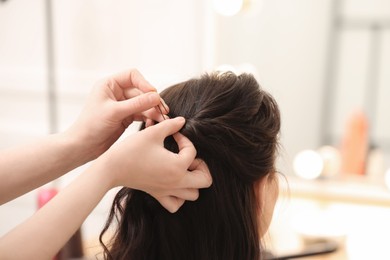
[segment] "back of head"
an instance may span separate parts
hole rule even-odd
[[[199,198],[196,202],[186,202],[177,213],[172,214],[167,211],[151,196],[141,191],[124,188],[118,193],[114,201],[110,216],[102,235],[106,230],[116,215],[120,221],[108,249],[106,248],[105,257],[112,259],[259,259],[261,254],[258,216],[261,215],[256,190],[256,183],[275,171],[275,160],[278,143],[278,136],[280,129],[280,117],[276,102],[270,95],[261,89],[253,76],[247,74],[237,75],[230,73],[206,75],[172,86],[163,91],[161,95],[170,108],[170,117],[182,116],[186,118],[186,125],[179,131],[192,141],[197,150],[197,156],[206,162],[213,178],[213,184],[210,188],[201,190]],[[165,140],[166,149],[177,152],[177,146],[172,137]]]

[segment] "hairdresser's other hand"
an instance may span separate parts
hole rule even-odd
[[[162,116],[155,107],[160,104],[160,97],[155,88],[151,86],[137,70],[128,70],[107,78],[98,82],[94,87],[81,114],[77,120],[66,133],[68,137],[75,139],[85,148],[86,152],[90,156],[89,160],[94,159],[107,150],[120,136],[133,121],[144,121],[147,119],[151,119],[160,121]],[[163,108],[162,111],[167,111]]]
[[[101,164],[111,175],[112,187],[117,186],[125,186],[147,192],[155,198],[170,212],[176,212],[183,204],[185,200],[196,200],[199,195],[198,189],[209,187],[212,182],[211,176],[205,163],[195,158],[196,154],[195,148],[188,138],[178,133],[186,121],[183,117],[165,120],[156,125],[151,126],[127,138],[111,148],[99,159]],[[164,148],[163,143],[165,138],[173,134],[179,148],[179,153],[174,153]]]

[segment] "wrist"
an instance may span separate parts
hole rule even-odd
[[[90,147],[84,143],[86,142],[81,139],[83,138],[78,138],[78,136],[73,134],[69,131],[64,131],[66,132],[55,134],[55,135],[57,139],[61,144],[63,148],[63,150],[66,154],[67,158],[70,160],[76,161],[78,165],[82,165],[96,158],[93,153],[89,148]]]
[[[97,159],[96,159],[88,169],[90,172],[94,177],[93,178],[99,182],[102,186],[105,191],[106,192],[107,192],[113,188],[120,186],[117,181],[115,172],[115,168],[110,166],[109,158],[107,158],[106,154],[104,154]]]
[[[111,133],[110,135],[111,130],[104,131],[103,127],[98,128],[94,127],[87,127],[81,123],[77,122],[63,133],[67,138],[71,142],[77,147],[77,151],[87,162],[93,160],[97,158],[105,152],[119,137],[120,133]]]

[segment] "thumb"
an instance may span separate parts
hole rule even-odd
[[[160,138],[164,138],[168,136],[172,135],[178,132],[183,126],[185,122],[185,118],[183,117],[178,117],[171,119],[167,119],[155,125],[149,127],[144,130],[145,131],[153,132],[154,134],[152,135],[157,136]]]
[[[160,101],[160,97],[158,93],[154,92],[149,92],[147,93],[138,95],[138,96],[128,99],[121,101],[117,101],[115,104],[116,107],[115,112],[116,116],[121,120],[125,119],[125,118],[130,116],[133,114],[140,113],[158,105],[159,105]]]

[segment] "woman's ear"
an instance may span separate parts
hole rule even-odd
[[[264,177],[256,182],[255,182],[254,186],[256,198],[258,203],[258,210],[260,210],[259,214],[260,213],[262,208],[263,208],[265,203],[264,200],[265,195],[264,194],[266,184],[268,177],[268,175]]]
[[[274,209],[275,205],[278,195],[278,183],[276,178],[275,173],[270,173],[255,183],[255,193],[258,203],[257,213],[258,217],[259,228],[259,232],[260,238],[266,233],[271,222]]]

